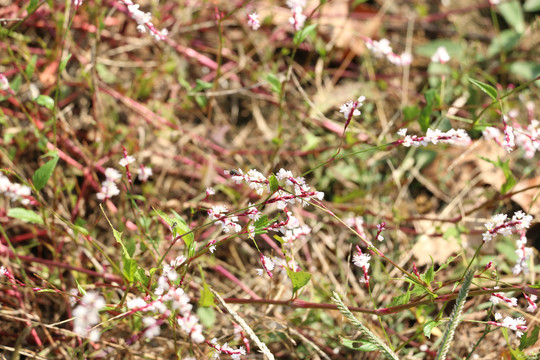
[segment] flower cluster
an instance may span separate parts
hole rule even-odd
[[[347,125],[350,120],[351,120],[352,116],[357,116],[361,115],[361,113],[359,109],[364,104],[362,103],[366,100],[365,96],[361,96],[355,101],[349,101],[342,105],[341,105],[340,109],[340,113],[343,113],[344,119],[348,120]]]
[[[502,302],[506,304],[507,306],[512,307],[516,307],[517,305],[517,298],[513,297],[511,298],[505,297],[503,293],[493,293],[490,298],[489,301],[494,305],[498,304]],[[497,287],[494,288],[497,289]]]
[[[529,269],[527,263],[533,254],[533,249],[526,246],[527,242],[526,233],[523,229],[520,232],[520,238],[516,242],[516,248],[515,252],[517,257],[516,265],[512,269],[513,274],[517,275],[521,273],[527,276]]]
[[[31,202],[31,188],[27,186],[16,183],[12,183],[5,175],[0,174],[0,193],[3,193],[13,201],[20,201],[24,205],[29,205]]]
[[[504,236],[508,236],[512,234],[512,230],[513,228],[519,231],[529,228],[532,220],[532,216],[526,214],[522,211],[516,211],[511,220],[507,221],[508,216],[505,214],[497,214],[493,216],[490,221],[485,224],[487,231],[483,233],[483,241],[486,242],[491,240],[499,234]]]
[[[185,261],[185,257],[178,257],[163,267],[163,273],[159,278],[154,293],[157,297],[153,300],[149,297],[143,298],[138,297],[128,301],[127,306],[131,313],[139,312],[144,313],[153,313],[153,315],[144,317],[143,322],[146,327],[143,331],[145,337],[149,338],[159,335],[160,330],[159,326],[174,312],[177,324],[195,343],[202,343],[205,339],[202,333],[202,327],[197,316],[191,313],[193,308],[190,302],[190,297],[179,287],[175,286],[173,282],[180,278],[175,268],[180,265]]]
[[[444,64],[450,60],[450,57],[448,53],[446,48],[443,46],[441,46],[437,48],[436,52],[432,55],[431,60],[432,62]]]
[[[537,306],[535,302],[537,300],[537,296],[535,295],[534,294],[529,297],[526,293],[523,294],[529,304],[526,310],[528,312],[532,313],[537,310]]]
[[[516,335],[519,339],[523,335],[523,331],[527,331],[527,326],[525,326],[526,322],[524,318],[520,317],[515,319],[509,316],[505,317],[502,322],[499,322],[500,319],[502,319],[502,315],[499,313],[495,313],[494,317],[495,317],[496,322],[489,321],[488,323],[495,326],[504,327],[514,331],[516,331]]]
[[[307,17],[303,14],[303,10],[306,5],[306,0],[287,0],[287,5],[291,10],[291,17],[289,18],[289,22],[293,27],[296,32],[303,28]]]
[[[258,171],[254,169],[249,170],[245,175],[242,170],[238,169],[239,170],[226,170],[224,173],[227,175],[231,175],[231,179],[238,184],[244,182],[260,196],[269,191],[269,182],[264,175],[263,175]]]
[[[97,292],[89,291],[82,297],[79,305],[73,309],[74,322],[73,327],[73,331],[83,336],[87,336],[91,341],[95,341],[99,340],[100,334],[97,329],[93,329],[91,328],[99,322],[99,311],[105,307],[105,300]]]
[[[157,41],[161,40],[165,40],[165,38],[168,33],[166,29],[160,31],[156,29],[156,28],[151,21],[151,13],[145,13],[139,9],[139,5],[134,3],[130,0],[118,0],[126,6],[128,11],[131,18],[137,22],[137,30],[142,33],[148,32]]]
[[[247,15],[248,17],[248,24],[252,30],[256,30],[255,31],[259,29],[261,25],[260,23],[259,16],[256,12],[254,12],[252,13]]]
[[[102,201],[112,198],[112,197],[120,194],[120,191],[115,183],[123,176],[118,171],[112,168],[106,168],[105,173],[106,179],[102,183],[100,192],[96,194],[97,198]]]
[[[242,228],[240,224],[238,224],[238,216],[233,216],[227,215],[228,209],[225,205],[216,205],[207,211],[208,216],[210,220],[215,221],[222,226],[224,232],[228,234],[231,230],[235,232],[240,232]]]
[[[0,73],[0,90],[6,91],[13,95],[14,95],[14,91],[10,88],[10,85],[8,80],[6,76],[2,73]]]
[[[525,158],[532,159],[536,152],[540,150],[540,122],[535,119],[531,119],[529,124],[527,127],[523,127],[515,121],[512,127],[508,124],[510,120],[509,116],[503,115],[503,129],[502,133],[497,127],[486,127],[483,132],[483,135],[486,140],[493,140],[508,152],[511,152],[516,146],[523,149],[525,152]]]
[[[465,129],[451,129],[446,132],[444,132],[438,129],[428,129],[425,136],[407,135],[407,129],[403,128],[398,131],[397,134],[405,138],[395,142],[396,145],[402,144],[403,146],[410,147],[426,146],[430,143],[436,144],[439,143],[444,143],[465,146],[470,144],[471,140]]]
[[[381,58],[385,57],[389,62],[397,66],[405,66],[411,64],[412,60],[412,55],[409,53],[403,53],[400,55],[394,53],[392,48],[388,39],[382,39],[379,41],[374,40],[369,38],[365,38],[366,47],[369,49],[376,58]]]
[[[367,235],[364,229],[364,221],[363,217],[359,216],[355,216],[357,217],[349,217],[344,220],[345,224],[350,227],[354,229],[362,238],[367,240]]]
[[[371,256],[369,254],[363,253],[359,246],[357,244],[356,248],[358,253],[353,256],[353,264],[358,267],[359,267],[363,270],[364,274],[363,278],[359,280],[361,283],[365,283],[367,288],[369,288],[369,275],[368,273],[370,265],[369,261],[371,260]]]
[[[276,269],[281,270],[284,275],[287,269],[294,272],[297,272],[301,270],[299,266],[293,259],[289,259],[273,258],[260,254],[260,260],[263,268],[256,269],[257,275],[262,276],[265,272],[271,279],[274,275],[273,270]]]
[[[227,344],[219,345],[216,338],[206,343],[216,350],[213,355],[212,359],[219,359],[221,354],[230,355],[231,359],[236,360],[240,360],[242,355],[246,355],[246,349],[242,346],[237,349],[234,349]]]

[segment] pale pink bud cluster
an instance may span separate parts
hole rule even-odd
[[[369,49],[376,58],[385,58],[391,63],[397,66],[405,66],[411,64],[412,60],[412,55],[409,53],[403,53],[400,55],[394,53],[389,40],[384,38],[378,41],[369,38],[365,38],[366,47]]]
[[[441,143],[452,144],[461,146],[465,146],[471,143],[470,137],[464,129],[451,129],[446,132],[444,132],[438,129],[428,129],[425,136],[407,135],[407,129],[403,128],[398,131],[397,134],[405,138],[395,142],[396,145],[402,144],[403,146],[410,147],[426,146],[431,143],[434,144]]]
[[[260,254],[260,260],[263,268],[256,269],[257,275],[262,276],[265,272],[271,279],[274,275],[274,270],[281,270],[284,275],[287,269],[292,271],[297,272],[301,270],[298,264],[292,259],[287,260],[279,258],[273,258]]]
[[[384,239],[384,238],[381,233],[385,230],[386,230],[386,223],[384,222],[381,223],[377,225],[377,230],[376,239],[379,241],[383,241]]]
[[[291,17],[289,18],[289,22],[293,27],[296,32],[303,28],[307,17],[303,14],[303,10],[306,5],[306,0],[287,0],[287,5],[291,10]]]
[[[73,331],[76,333],[89,338],[91,341],[95,341],[99,340],[100,334],[97,329],[91,329],[95,325],[99,323],[99,311],[103,309],[106,304],[104,298],[100,296],[97,292],[89,291],[82,297],[79,305],[73,309],[73,314],[74,318],[73,323]]]
[[[499,234],[504,236],[508,236],[512,234],[512,229],[520,231],[529,228],[532,220],[532,216],[526,214],[522,211],[516,211],[511,220],[507,221],[508,216],[505,214],[497,214],[493,216],[490,221],[485,224],[487,231],[483,233],[483,241],[486,242],[491,240]]]
[[[0,269],[0,279],[5,276],[8,277],[9,277],[9,271],[3,266],[1,266]]]
[[[224,343],[223,345],[219,345],[216,338],[214,338],[210,342],[206,341],[208,345],[215,349],[212,359],[220,359],[220,355],[223,354],[230,355],[231,360],[241,360],[241,355],[246,355],[246,349],[242,346],[237,349],[235,349],[228,345],[228,343]]]
[[[30,198],[31,194],[31,188],[27,186],[16,183],[12,183],[5,175],[0,174],[0,193],[4,193],[8,197],[9,197],[11,201],[18,201],[24,205],[29,205],[31,202]]]
[[[106,179],[102,183],[100,192],[95,195],[101,201],[109,199],[120,194],[120,191],[116,184],[116,183],[122,176],[118,171],[112,168],[106,168],[105,173]]]
[[[131,18],[137,22],[137,29],[140,33],[144,33],[148,32],[156,41],[165,40],[165,38],[168,33],[166,29],[160,31],[156,29],[156,28],[151,21],[151,13],[145,13],[139,9],[139,5],[134,3],[130,0],[120,0],[118,1],[126,6],[128,11]]]
[[[304,206],[307,206],[309,204],[306,199],[314,198],[322,202],[325,193],[317,191],[310,191],[310,186],[307,185],[303,177],[294,177],[291,172],[286,170],[282,168],[276,175],[276,178],[280,181],[285,181],[287,186],[293,185],[296,199],[296,202],[300,203]]]
[[[450,60],[450,57],[448,53],[446,48],[443,46],[439,46],[436,51],[431,57],[431,61],[435,63],[439,63],[444,64]]]
[[[527,331],[527,326],[525,326],[526,322],[523,317],[515,318],[515,319],[507,315],[502,322],[499,322],[500,319],[502,319],[502,315],[499,313],[495,313],[494,317],[495,317],[496,322],[489,321],[488,323],[496,326],[503,327],[507,328],[516,332],[516,335],[519,339],[523,335],[523,331]]]
[[[76,9],[82,5],[83,1],[84,0],[72,0],[72,3],[75,8]]]
[[[248,24],[252,30],[256,30],[255,31],[259,29],[261,25],[260,23],[259,16],[256,12],[252,12],[254,13],[248,14]]]

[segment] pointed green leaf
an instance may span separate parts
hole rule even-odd
[[[301,272],[295,272],[291,270],[287,269],[287,273],[292,282],[293,286],[293,293],[296,293],[309,282],[311,278],[311,274],[307,272],[299,271]]]
[[[8,217],[16,218],[28,223],[33,223],[43,225],[44,223],[42,217],[34,211],[22,208],[10,208],[7,213]]]
[[[53,110],[55,105],[54,104],[54,100],[50,97],[46,95],[39,95],[36,99],[36,103],[40,105],[41,106],[43,106],[50,110]]]
[[[32,180],[37,191],[39,191],[44,188],[48,181],[52,175],[55,167],[59,159],[58,155],[55,155],[54,157],[39,168],[33,175]]]
[[[498,96],[498,92],[497,91],[494,87],[490,85],[471,78],[469,78],[468,81],[475,85],[488,95],[494,100],[496,100]]]
[[[524,349],[532,346],[537,342],[539,334],[540,328],[538,325],[535,325],[534,329],[527,334],[522,335],[521,339],[520,337],[520,342],[519,349],[522,350]]]
[[[66,67],[69,60],[71,59],[72,55],[73,54],[67,54],[67,55],[61,62],[59,68],[59,73],[61,73]]]
[[[276,177],[272,174],[269,178],[270,192],[272,193],[276,192],[279,188],[279,183]]]
[[[305,40],[307,36],[313,33],[314,33],[317,24],[314,23],[307,26],[296,32],[293,41],[294,45],[298,46],[300,44]]]
[[[498,6],[499,11],[508,24],[509,24],[519,33],[523,33],[526,27],[523,13],[520,2],[516,0],[507,1],[501,2]]]
[[[270,85],[271,87],[272,92],[273,92],[279,95],[281,92],[281,86],[282,86],[281,82],[277,77],[277,76],[271,73],[269,73],[268,75],[267,73],[266,79]]]
[[[431,334],[433,329],[437,327],[442,322],[431,320],[425,324],[423,329],[424,335],[428,338],[430,338]]]
[[[133,282],[135,278],[135,274],[137,270],[137,265],[136,261],[132,259],[125,255],[122,256],[123,264],[123,273],[125,277],[129,282]]]
[[[213,294],[206,283],[203,284],[203,289],[201,290],[201,294],[199,302],[199,305],[205,307],[209,307],[214,305],[214,296]]]
[[[30,61],[26,67],[25,72],[27,79],[28,77],[30,80],[34,73],[37,60],[37,55],[34,55],[30,60]]]

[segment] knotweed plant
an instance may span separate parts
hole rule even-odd
[[[130,1],[96,2],[77,0],[71,2],[15,1],[0,7],[0,296],[0,350],[6,358],[95,359],[136,358],[161,359],[457,359],[534,358],[538,352],[537,304],[539,296],[537,255],[540,175],[538,169],[539,129],[534,1],[494,1],[464,5],[459,3],[359,2],[289,0],[271,1]]]

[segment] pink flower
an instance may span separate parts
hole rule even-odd
[[[443,64],[449,61],[450,57],[445,47],[443,46],[439,46],[436,51],[431,58],[431,61],[435,63],[439,63]]]
[[[259,16],[256,12],[252,12],[254,13],[248,14],[248,25],[255,31],[259,29],[261,24],[260,23]]]

